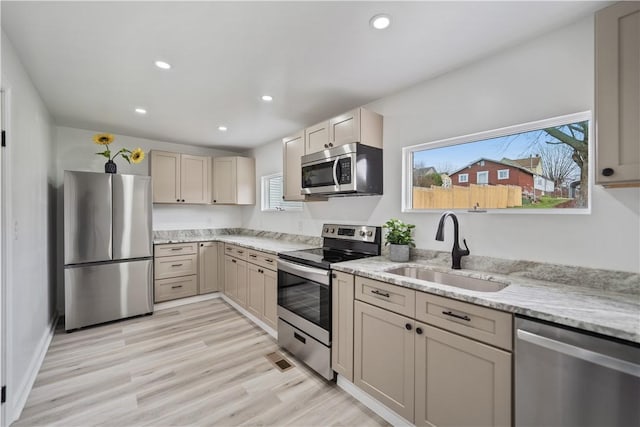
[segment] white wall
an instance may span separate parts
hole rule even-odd
[[[384,196],[340,198],[324,202],[306,204],[303,213],[261,213],[258,206],[244,208],[244,227],[319,235],[322,223],[332,221],[379,225],[394,217],[416,224],[416,243],[419,248],[449,251],[452,244],[451,230],[447,230],[445,243],[434,241],[439,213],[401,213],[401,167],[402,147],[592,109],[594,88],[593,18],[589,18],[514,48],[372,103],[367,107],[384,115]],[[636,272],[640,272],[640,189],[608,190],[595,186],[592,193],[592,211],[590,215],[532,214],[460,214],[461,234],[468,242],[472,254],[511,259],[519,259]],[[253,150],[257,164],[257,177],[282,170],[281,145],[276,141]]]
[[[97,133],[108,132],[108,129],[88,130],[59,126],[55,128],[55,141],[57,152],[57,168],[56,187],[57,191],[58,273],[57,310],[61,315],[64,311],[63,204],[63,182],[64,170],[104,172],[104,164],[107,159],[94,153],[103,151],[103,147],[95,144],[91,138]],[[153,230],[213,228],[240,227],[242,218],[240,207],[229,206],[165,205],[153,204]],[[118,173],[127,174],[150,175],[150,150],[159,150],[184,153],[193,155],[220,156],[237,155],[237,153],[203,147],[179,144],[115,134],[115,141],[110,145],[112,152],[124,147],[132,150],[139,147],[145,151],[146,156],[141,164],[129,164],[119,156],[116,160]]]
[[[49,341],[52,323],[55,317],[55,188],[55,155],[52,142],[52,127],[49,113],[21,63],[10,41],[2,32],[2,88],[8,92],[7,147],[4,154],[6,160],[4,173],[6,196],[5,210],[7,223],[2,225],[7,241],[6,253],[7,367],[7,379],[8,401],[6,407],[8,424],[18,416],[30,389]]]

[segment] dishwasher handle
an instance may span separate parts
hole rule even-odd
[[[518,339],[525,341],[538,346],[598,365],[640,378],[640,365],[586,349],[570,344],[559,341],[530,332],[518,328],[516,335]]]

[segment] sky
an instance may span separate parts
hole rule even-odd
[[[503,158],[516,159],[526,158],[542,154],[538,147],[548,141],[557,141],[541,130],[537,130],[522,133],[439,148],[429,149],[414,152],[414,167],[423,167],[434,166],[438,172],[453,172],[464,167],[481,158],[499,161]]]

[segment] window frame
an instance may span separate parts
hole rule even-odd
[[[260,181],[261,205],[261,212],[299,212],[303,211],[304,202],[292,201],[283,201],[279,202],[287,206],[278,206],[272,207],[270,204],[271,197],[270,196],[270,186],[267,184],[273,179],[280,178],[281,182],[282,194],[284,191],[284,176],[281,172],[261,176]]]
[[[476,185],[488,185],[489,183],[489,171],[487,170],[483,171],[477,171],[476,174]],[[486,182],[480,182],[480,175],[482,175],[486,176]]]
[[[510,170],[508,169],[499,169],[501,170],[497,170],[497,180],[508,180],[510,177]],[[506,172],[506,176],[505,177],[501,177],[500,174],[502,172]]]
[[[458,183],[468,183],[469,181],[469,174],[467,173],[463,173],[465,174],[458,174]],[[462,178],[463,177],[466,179],[462,180]]]
[[[495,129],[403,147],[402,150],[401,213],[433,213],[449,211],[458,213],[475,212],[469,209],[413,209],[412,204],[412,180],[413,152],[457,145],[533,131],[555,126],[559,126],[582,121],[588,121],[590,138],[588,150],[589,161],[588,180],[588,196],[587,207],[570,209],[541,209],[537,210],[523,209],[485,209],[476,212],[513,215],[537,214],[582,215],[591,213],[592,206],[595,164],[594,150],[596,141],[593,129],[594,125],[591,111],[584,111]]]

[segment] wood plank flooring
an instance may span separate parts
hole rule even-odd
[[[282,373],[263,356],[279,349],[275,340],[237,312],[220,298],[206,301],[158,311],[152,315],[81,330],[68,334],[60,326],[57,330],[20,419],[13,426],[57,425],[66,426],[167,426],[172,425],[223,426],[247,425],[264,426],[370,426],[387,425],[385,421],[332,383],[326,381],[287,354],[283,353],[296,367]]]

